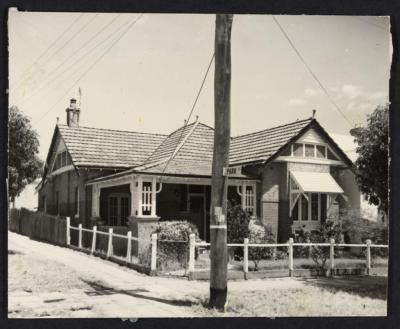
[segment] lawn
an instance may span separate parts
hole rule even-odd
[[[278,286],[265,291],[254,290],[229,292],[225,314],[214,310],[209,310],[206,306],[207,297],[200,300],[198,305],[192,308],[196,315],[209,317],[216,316],[233,317],[237,316],[244,317],[275,317],[298,316],[386,316],[387,308],[386,296],[387,282],[387,277],[361,277],[326,279],[328,278],[314,279],[291,279],[295,282],[301,282],[297,285],[286,284],[285,288]]]

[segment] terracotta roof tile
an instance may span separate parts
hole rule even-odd
[[[165,135],[124,131],[83,127],[70,127],[66,125],[58,125],[59,130],[73,161],[76,166],[90,166],[128,168],[136,166],[144,162],[166,137]]]

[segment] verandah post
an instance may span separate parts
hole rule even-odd
[[[92,232],[93,231],[92,241],[91,254],[93,254],[95,250],[96,244],[97,226],[93,226]]]
[[[82,224],[79,224],[78,227],[78,248],[82,249]]]
[[[150,271],[150,275],[156,275],[157,265],[156,266],[157,258],[157,234],[155,233],[154,232],[151,236],[151,262]]]
[[[244,253],[243,251],[244,256],[243,263],[244,279],[248,280],[247,279],[248,267],[248,248],[249,240],[250,239],[246,238],[244,240]]]
[[[335,241],[332,237],[330,240],[330,270],[329,272],[330,276],[333,276],[334,272],[334,247]]]
[[[129,263],[131,262],[131,254],[132,250],[131,245],[132,241],[131,240],[132,236],[132,232],[130,231],[128,231],[127,234],[127,247],[126,262]]]
[[[70,217],[66,217],[66,245],[67,247],[70,246]]]
[[[191,280],[194,278],[195,260],[195,236],[194,234],[190,234],[189,237],[189,262],[188,266],[189,274],[189,280]]]
[[[113,232],[113,228],[109,228],[108,236],[109,234],[108,243],[107,252],[106,257],[109,258],[111,257],[113,252],[112,247],[113,247],[112,242]]]
[[[289,238],[288,244],[289,262],[289,276],[292,277],[293,275],[293,238]]]
[[[367,250],[366,251],[366,261],[367,275],[370,275],[371,263],[371,241],[372,240],[368,239],[366,241]]]

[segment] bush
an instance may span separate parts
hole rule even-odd
[[[249,237],[249,226],[250,218],[249,214],[242,209],[241,205],[236,204],[232,203],[228,203],[227,216],[227,243],[243,243],[244,239],[245,238]],[[239,247],[233,247],[228,249],[230,256],[239,259],[243,257],[243,248]]]
[[[185,268],[188,261],[189,254],[188,250],[189,246],[189,238],[190,234],[195,234],[197,242],[199,239],[199,234],[195,225],[186,221],[165,221],[158,224],[156,229],[151,233],[155,233],[158,235],[157,248],[157,268],[163,271],[168,270],[173,270],[183,268]]]
[[[328,221],[325,223],[321,224],[319,230],[308,232],[301,230],[299,234],[295,238],[295,242],[300,243],[305,243],[309,242],[314,243],[329,243],[331,238],[333,238],[337,244],[341,241],[342,232],[339,225],[332,221]],[[324,271],[327,269],[326,263],[329,258],[330,251],[330,247],[316,246],[312,246],[310,247],[306,246],[304,247],[294,247],[294,257],[298,257],[305,258],[311,257],[314,262],[319,270]]]
[[[244,238],[248,237],[250,232],[249,227],[250,218],[249,214],[242,209],[240,205],[233,205],[229,204],[227,214],[227,239],[228,243],[243,243]]]
[[[356,216],[348,213],[343,216],[342,227],[344,234],[345,243],[365,243],[369,239],[374,244],[388,244],[388,227],[384,224],[378,221],[373,221]],[[388,249],[376,248],[371,248],[371,256],[375,257],[376,256],[386,257],[388,253]]]
[[[251,221],[249,227],[249,243],[255,243],[260,244],[273,243],[275,242],[275,238],[272,232],[270,227],[266,227],[260,224],[255,221]],[[249,247],[249,259],[254,262],[254,270],[257,271],[260,260],[265,259],[269,259],[273,258],[274,254],[274,248],[262,247]]]

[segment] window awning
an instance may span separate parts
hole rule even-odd
[[[306,172],[290,171],[290,175],[295,182],[304,193],[310,192],[319,193],[336,194],[340,194],[344,193],[343,189],[341,188],[332,176],[328,173]]]

